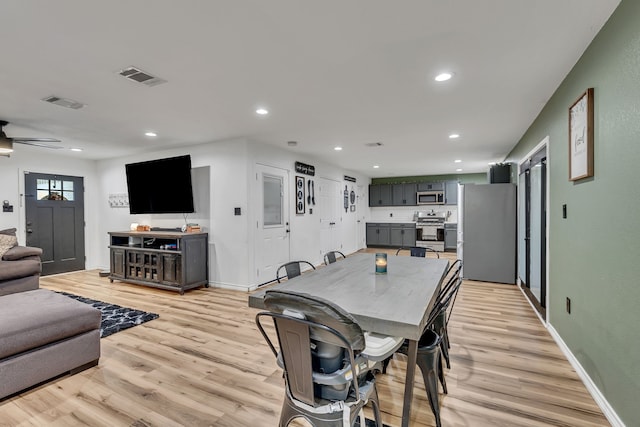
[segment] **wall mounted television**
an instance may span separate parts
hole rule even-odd
[[[194,208],[191,173],[191,159],[189,155],[181,156],[128,164],[125,165],[128,191],[130,214],[136,214],[194,213]]]

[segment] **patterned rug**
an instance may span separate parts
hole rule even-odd
[[[158,314],[146,312],[91,299],[60,291],[59,293],[68,297],[90,305],[100,310],[102,315],[100,336],[103,338],[118,332],[158,318]]]

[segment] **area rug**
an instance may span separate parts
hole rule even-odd
[[[158,314],[137,310],[83,297],[65,292],[58,291],[58,293],[90,305],[100,310],[102,315],[100,333],[101,339],[115,333],[141,324],[158,318]]]

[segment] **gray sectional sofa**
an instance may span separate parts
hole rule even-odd
[[[97,364],[100,356],[100,334],[101,312],[91,306],[52,291],[39,288],[39,277],[41,270],[40,249],[15,246],[6,252],[0,263],[0,400],[63,374],[77,372]]]

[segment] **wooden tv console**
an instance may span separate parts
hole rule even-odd
[[[182,295],[186,290],[202,286],[208,287],[208,233],[187,233],[175,231],[129,231],[127,232],[109,232],[110,240],[110,281],[119,280],[169,290],[177,291]]]

